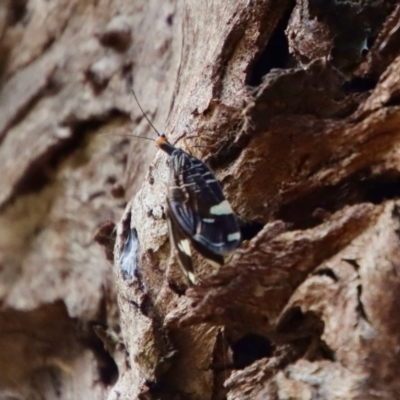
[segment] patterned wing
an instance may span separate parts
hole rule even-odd
[[[179,225],[185,235],[193,241],[193,247],[206,257],[211,258],[204,254],[219,256],[227,254],[235,249],[240,243],[241,237],[237,219],[225,197],[219,184],[212,172],[204,163],[180,149],[176,149],[170,156],[170,174],[168,192],[169,209],[175,223]],[[219,257],[215,262],[220,263]]]
[[[173,250],[183,273],[191,284],[196,284],[196,280],[193,269],[190,241],[185,235],[171,212],[168,204],[167,214],[167,218],[171,247]]]

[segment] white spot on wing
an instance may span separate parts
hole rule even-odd
[[[214,215],[227,215],[232,213],[232,210],[227,200],[223,200],[222,202],[217,205],[211,207],[210,209],[210,213]]]
[[[185,239],[178,242],[178,248],[184,253],[189,256],[191,256],[191,252],[189,240],[187,239]]]
[[[236,233],[229,234],[227,238],[228,241],[233,241],[240,240],[241,235],[240,232],[234,232]]]
[[[214,223],[215,221],[215,219],[213,218],[203,218],[203,220],[202,218],[203,222],[208,223]]]
[[[196,185],[196,183],[195,182],[191,182],[193,183],[183,184],[179,186],[169,186],[169,190],[171,190],[178,189],[178,190],[182,188]]]
[[[191,283],[192,282],[194,284],[196,284],[196,279],[193,273],[194,272],[188,271],[186,271],[187,276]]]

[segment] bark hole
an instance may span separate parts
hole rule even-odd
[[[255,221],[249,221],[243,222],[245,221],[239,221],[242,238],[242,240],[250,240],[256,236],[262,229],[264,225]]]
[[[271,357],[274,351],[274,347],[269,339],[257,334],[249,333],[241,338],[232,345],[234,368],[237,369],[242,369],[250,365],[257,360],[267,357]]]
[[[290,60],[289,47],[288,41],[285,32],[286,29],[295,4],[293,1],[292,3],[276,27],[266,47],[256,58],[246,80],[246,84],[252,86],[257,86],[261,83],[264,76],[273,69],[276,68],[282,69],[287,67]]]

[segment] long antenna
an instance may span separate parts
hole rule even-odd
[[[132,92],[137,104],[138,104],[139,108],[141,111],[143,115],[146,119],[150,125],[154,130],[157,134],[158,136],[162,136],[161,135],[157,129],[155,128],[153,124],[147,116],[143,110],[138,100],[133,88],[132,87]]]
[[[152,141],[155,141],[155,139],[144,136],[139,135],[127,134],[121,134],[114,133],[110,134],[102,134],[99,136],[114,136],[131,137],[136,137],[141,138]]]

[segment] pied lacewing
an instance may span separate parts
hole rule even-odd
[[[170,160],[169,169],[170,167],[167,198],[167,218],[171,245],[183,272],[191,284],[196,284],[196,279],[193,268],[192,255],[192,248],[198,252],[212,264],[220,266],[224,264],[224,256],[236,249],[241,241],[241,234],[237,218],[225,197],[218,181],[206,164],[183,150],[172,145],[164,134],[160,134],[143,111],[133,90],[135,99],[142,113],[151,126],[158,133],[158,139],[154,141],[158,147],[169,155]]]

